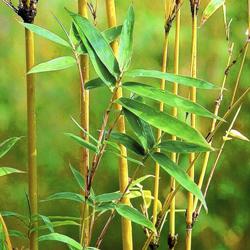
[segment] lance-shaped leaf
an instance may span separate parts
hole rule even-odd
[[[42,37],[46,39],[61,45],[66,47],[71,48],[70,44],[62,38],[61,37],[46,29],[36,25],[28,23],[21,22],[19,23],[25,27],[25,28]]]
[[[122,194],[119,192],[114,192],[110,193],[106,193],[99,195],[96,196],[94,200],[95,202],[100,203],[105,202],[109,202],[113,201],[118,200],[122,197]]]
[[[163,103],[167,105],[172,107],[176,107],[181,109],[184,111],[196,114],[202,116],[212,118],[220,119],[220,118],[209,111],[202,106],[187,99],[180,96],[174,94],[168,91],[164,91],[160,89],[145,84],[134,82],[127,82],[122,85],[122,87],[138,95],[152,99]]]
[[[79,194],[71,192],[58,192],[60,193],[56,193],[52,195],[51,195],[44,200],[42,200],[43,202],[57,200],[68,200],[75,201],[81,203],[85,200],[83,196]]]
[[[126,148],[130,150],[134,153],[139,155],[143,155],[145,154],[144,149],[138,142],[128,135],[123,133],[113,132],[111,134],[111,140],[115,141],[120,144],[124,145]]]
[[[90,44],[85,36],[83,31],[78,27],[76,23],[74,23],[75,26],[77,30],[83,44],[86,49],[93,66],[97,74],[101,79],[108,87],[112,89],[114,87],[116,80],[114,76],[110,73],[106,67],[101,61]]]
[[[200,146],[195,144],[182,141],[176,140],[177,141],[171,140],[166,140],[168,141],[163,141],[159,144],[156,147],[169,152],[183,153],[200,152],[207,152],[208,150],[208,148]],[[213,148],[209,149],[212,150],[212,149]]]
[[[17,230],[9,230],[9,235],[11,238],[14,237],[22,239],[26,239],[24,240],[28,239],[26,235],[23,233]]]
[[[163,131],[176,136],[189,142],[200,145],[209,149],[211,148],[210,146],[199,132],[185,123],[163,112],[161,112],[147,105],[128,98],[121,98],[115,101],[133,113],[141,119],[147,122],[153,126]]]
[[[76,61],[73,57],[69,56],[64,56],[62,57],[56,58],[51,60],[37,65],[31,68],[31,70],[27,73],[29,74],[46,72],[55,71],[66,69],[76,65]]]
[[[203,25],[216,11],[217,10],[225,3],[225,0],[210,0],[210,1],[206,7],[202,15],[201,21],[201,25]]]
[[[131,183],[130,188],[131,188],[138,185],[139,184],[145,180],[149,178],[153,178],[155,176],[153,175],[146,175],[144,176],[143,176],[135,180]]]
[[[119,78],[120,72],[117,60],[116,59],[110,46],[101,33],[88,19],[76,14],[69,12],[75,24],[81,39],[82,39],[81,33],[83,34],[94,51],[101,61],[106,67],[111,74],[117,79]],[[89,51],[84,41],[82,41],[84,45],[88,52],[89,54]]]
[[[84,147],[87,148],[92,151],[96,153],[97,151],[98,153],[98,148],[96,146],[89,142],[83,139],[82,138],[71,133],[65,133],[65,135],[71,138],[79,144]]]
[[[174,177],[177,182],[183,187],[187,190],[195,195],[202,203],[205,209],[207,210],[207,208],[205,200],[198,186],[192,181],[188,175],[184,170],[165,155],[162,153],[156,153],[158,152],[151,154],[152,159],[159,164],[162,168],[164,170],[171,176]]]
[[[149,78],[164,79],[170,82],[174,82],[187,86],[194,87],[202,89],[216,89],[217,87],[213,84],[203,80],[196,78],[191,78],[193,77],[179,75],[168,73],[164,73],[160,71],[152,70],[137,69],[135,70],[129,71],[125,73],[125,76],[132,77],[142,77]]]
[[[81,173],[77,170],[70,164],[70,168],[72,173],[74,177],[77,182],[77,183],[82,190],[85,191],[85,181]],[[91,187],[90,193],[90,197],[93,198],[95,195],[93,190]]]
[[[134,11],[132,6],[130,6],[125,20],[123,25],[121,34],[119,47],[118,56],[118,60],[120,69],[122,72],[126,71],[129,67],[131,61],[132,53],[133,40],[134,20]]]
[[[19,137],[14,137],[10,138],[4,141],[0,144],[0,158],[1,158],[8,153],[13,146],[22,138]]]
[[[106,86],[105,82],[104,82],[99,78],[95,78],[97,79],[93,79],[85,83],[84,88],[87,90],[96,89],[94,88],[104,87]]]
[[[74,249],[81,250],[83,249],[82,245],[73,239],[65,235],[57,233],[51,233],[49,234],[40,236],[39,238],[39,242],[46,241],[56,241],[64,243],[73,247]]]
[[[145,227],[153,231],[154,232],[156,232],[156,230],[152,222],[144,216],[144,215],[134,208],[131,207],[127,205],[122,204],[118,204],[115,208],[118,214],[119,214],[127,219],[128,219],[135,223]]]
[[[154,146],[155,142],[155,139],[151,127],[148,123],[141,119],[137,116],[128,110],[124,108],[124,112],[125,116],[129,123],[133,131],[139,140],[141,144],[144,148],[146,150],[150,149]]]
[[[69,34],[70,37],[72,41],[77,47],[77,52],[80,54],[86,54],[87,52],[86,48],[85,48],[77,31],[74,24],[72,24]],[[101,33],[106,41],[109,43],[113,42],[121,33],[122,27],[122,25],[113,27],[107,29],[102,32]]]
[[[24,172],[13,168],[7,167],[1,167],[0,170],[0,177],[8,175],[15,173],[26,173]]]

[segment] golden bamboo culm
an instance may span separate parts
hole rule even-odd
[[[120,149],[122,157],[119,158],[119,173],[120,191],[123,193],[126,188],[127,187],[129,182],[128,173],[128,167],[127,158],[126,160],[127,153],[126,148],[122,145],[120,145]],[[122,219],[122,239],[123,249],[126,250],[132,250],[133,248],[132,225],[130,220],[123,218]],[[106,7],[108,23],[109,27],[113,27],[117,25],[115,4],[114,0],[106,0]],[[121,115],[117,123],[118,132],[125,133],[125,122],[124,117],[125,116]],[[118,50],[118,42],[116,39],[111,45],[115,55],[117,56]],[[121,202],[124,204],[130,205],[130,201],[128,197],[124,197]],[[116,99],[122,97],[122,90],[120,87],[117,91],[116,95]],[[121,106],[116,104],[115,108],[117,109],[115,110],[121,110]]]
[[[192,19],[192,43],[191,62],[191,77],[196,78],[197,74],[197,19],[198,1],[194,0],[189,3],[191,3]],[[186,216],[186,250],[191,250],[192,235],[193,217],[193,206],[194,198],[193,194],[189,192],[188,195],[188,204]],[[194,102],[196,102],[196,88],[191,86],[190,91],[190,100]],[[196,129],[196,118],[195,114],[191,114],[191,126]],[[189,172],[190,179],[191,178],[194,182],[194,168],[195,168],[194,164],[193,164]],[[195,154],[191,152],[190,157],[190,163],[192,163],[193,162],[195,158]]]
[[[179,56],[180,28],[180,20],[181,22],[180,16],[181,18],[179,6],[179,1],[177,0],[176,3],[175,7],[177,12],[176,15],[176,23],[175,36],[174,57],[174,74],[179,74]],[[170,207],[169,228],[169,248],[173,250],[176,243],[175,221],[175,197],[174,197],[171,202]],[[174,178],[171,178],[170,191],[170,192],[174,192],[176,187]],[[178,93],[178,84],[174,82],[173,87],[173,94],[177,95]],[[175,106],[172,110],[172,114],[173,118],[178,116],[178,111],[176,107]],[[171,153],[171,158],[173,162],[177,162],[177,154],[175,153]],[[172,140],[176,140],[176,136],[172,136]]]
[[[85,131],[89,131],[89,91],[84,89],[80,85],[80,122],[81,126]],[[85,247],[89,245],[89,208],[85,201],[81,207],[81,217],[82,221],[81,226],[80,243],[85,246]],[[87,183],[87,178],[89,167],[89,150],[86,148],[81,148],[80,155],[80,171],[85,180],[85,183]],[[84,84],[89,78],[89,60],[87,55],[81,55],[80,58],[81,71],[80,73]],[[88,18],[88,4],[87,0],[78,0],[78,12],[82,17]],[[86,133],[82,132],[81,136],[85,141],[89,141],[89,137]],[[83,195],[85,195],[84,193],[83,191]]]

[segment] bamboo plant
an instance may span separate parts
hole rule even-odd
[[[204,181],[209,156],[214,150],[212,140],[224,123],[241,103],[250,90],[249,88],[235,101],[243,66],[241,65],[233,92],[231,104],[222,118],[218,116],[219,107],[218,102],[213,113],[196,102],[196,90],[218,90],[217,86],[207,81],[196,78],[197,70],[196,60],[197,56],[197,16],[199,1],[191,1],[192,23],[192,47],[191,76],[179,75],[179,53],[180,11],[181,1],[167,1],[164,50],[163,51],[162,71],[151,69],[131,69],[132,51],[133,46],[134,8],[130,6],[122,25],[117,26],[114,0],[106,0],[109,29],[101,31],[97,28],[96,13],[86,1],[78,1],[78,14],[67,10],[72,22],[70,31],[57,19],[67,38],[63,38],[46,29],[28,22],[23,23],[28,37],[27,48],[32,55],[32,39],[31,32],[67,48],[71,55],[62,56],[39,64],[31,68],[32,60],[27,60],[29,86],[34,87],[33,74],[61,70],[75,66],[78,70],[80,79],[81,107],[80,121],[72,119],[81,132],[80,136],[70,133],[64,134],[82,147],[80,167],[79,171],[70,164],[70,169],[81,191],[77,193],[71,192],[61,192],[52,194],[42,201],[47,202],[66,200],[82,205],[80,218],[70,216],[49,216],[34,214],[31,221],[36,217],[36,224],[29,228],[31,239],[30,249],[37,247],[36,231],[40,231],[39,241],[58,241],[65,244],[71,249],[100,249],[115,216],[120,215],[123,221],[122,233],[123,239],[123,249],[133,249],[132,234],[132,223],[139,225],[147,238],[142,249],[156,249],[159,244],[162,230],[169,215],[169,231],[168,246],[171,250],[176,246],[175,218],[177,210],[175,206],[175,196],[182,187],[188,192],[186,219],[187,228],[186,241],[186,249],[191,249],[191,234],[196,214],[200,213],[202,206],[207,210],[205,198],[225,144],[231,138],[249,140],[233,127],[240,111],[239,107],[226,132],[205,186],[204,194],[201,190]],[[96,194],[95,185],[97,181],[96,174],[100,167],[109,168],[103,158],[107,153],[120,160],[119,164],[120,178],[120,189],[109,193]],[[106,88],[109,92],[109,100],[104,110],[100,128],[96,134],[90,134],[88,110],[88,92],[97,88]],[[176,18],[176,25],[174,57],[174,74],[166,71],[169,29]],[[170,190],[162,204],[161,210],[157,212],[160,169],[171,176]],[[144,182],[149,181],[153,175],[141,175],[142,169],[149,166],[148,160],[153,161],[156,166],[154,197],[151,196],[151,190],[144,189]],[[212,128],[205,138],[196,128],[196,115],[212,120]],[[79,240],[56,232],[56,227],[75,225],[79,231]],[[211,0],[202,18],[203,23],[225,3]],[[198,186],[194,181],[194,165],[204,152],[205,158]],[[231,67],[232,47],[230,43],[228,62],[219,96],[223,93],[227,75]],[[177,156],[184,154],[190,154],[190,161],[186,169],[178,164]],[[178,85],[190,88],[190,99],[178,95]],[[177,109],[191,114],[191,124],[177,117]],[[109,212],[107,219],[99,233],[96,226],[97,221],[105,212]],[[88,57],[98,78],[88,80],[88,61]],[[160,88],[141,82],[145,79],[154,79],[161,80]],[[8,250],[10,246],[6,229],[4,229],[4,243]],[[165,82],[173,83],[173,92],[165,90]],[[87,17],[87,4],[94,18],[94,24]],[[165,104],[172,108],[171,116],[162,109]],[[128,173],[128,164],[136,166],[130,177]],[[122,97],[122,91],[128,91],[131,95],[127,97]],[[132,131],[125,130],[125,118]],[[95,243],[93,237],[94,231],[98,235]],[[170,136],[171,140],[165,140],[165,134]],[[154,128],[158,131],[158,135],[153,134]],[[94,156],[89,159],[89,152]],[[21,219],[30,222],[26,217]],[[34,122],[30,125],[34,130]],[[243,52],[243,62],[245,57]]]

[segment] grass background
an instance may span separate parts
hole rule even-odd
[[[79,83],[76,68],[66,70],[54,73],[38,74],[37,79],[37,122],[38,144],[39,198],[41,200],[51,194],[60,191],[78,191],[78,187],[74,181],[69,168],[69,161],[77,168],[78,160],[78,149],[76,144],[63,135],[64,131],[78,133],[69,116],[79,118]],[[193,249],[211,250],[242,249],[250,249],[249,196],[250,162],[249,157],[249,144],[241,141],[232,140],[227,144],[208,195],[207,200],[209,211],[207,215],[203,212],[194,228]],[[24,32],[15,15],[1,3],[0,8],[0,56],[0,141],[12,136],[21,136],[26,134],[26,105]],[[161,54],[163,39],[164,1],[134,0],[136,19],[134,40],[134,52],[132,68],[161,69]],[[198,50],[198,77],[220,85],[222,81],[227,58],[227,44],[224,33],[222,10],[219,10],[205,25],[198,30],[199,39]],[[25,192],[27,192],[26,175],[16,175],[2,178],[0,182],[0,211],[10,210],[28,215],[28,209]],[[36,24],[63,35],[52,14],[56,15],[69,29],[70,20],[63,7],[76,10],[77,1],[61,0],[39,1]],[[231,40],[235,42],[234,57],[246,40],[245,32],[247,28],[247,1],[239,1],[227,0],[228,18],[232,18],[231,29]],[[118,190],[118,176],[117,159],[110,155],[106,155],[97,175],[94,187],[96,194]],[[188,75],[190,71],[191,41],[191,21],[188,1],[184,2],[182,9],[180,52],[180,73]],[[107,103],[110,94],[103,89],[91,91],[91,113],[90,118],[92,134],[96,135],[101,123],[102,113]],[[70,51],[36,36],[36,63],[42,62],[59,56],[70,55]],[[79,205],[67,202],[40,203],[40,213],[47,215],[65,215],[78,216]],[[0,162],[0,166],[10,166],[26,170],[26,137]],[[102,249],[121,249],[121,239],[119,218],[117,215],[104,241]],[[249,96],[245,101],[235,128],[249,136],[250,127]],[[230,73],[221,111],[222,115],[230,101],[231,91],[234,85],[239,67],[238,62]],[[212,111],[218,92],[198,91],[198,102]],[[185,214],[177,214],[177,232],[179,236],[179,242],[176,249],[184,249],[185,221]],[[249,84],[250,62],[248,53],[241,80],[238,97]],[[102,30],[107,27],[104,1],[98,1],[97,26]],[[145,238],[140,226],[134,225],[134,249],[140,249]],[[130,1],[117,1],[118,23],[122,23]],[[169,177],[162,172],[161,177],[160,197],[162,201],[168,189]],[[170,37],[168,72],[173,71],[173,59],[174,25]],[[180,192],[177,197],[177,208],[186,207],[186,192]],[[41,243],[41,249],[67,249],[63,245],[55,243]],[[74,226],[57,230],[78,239],[78,233]],[[205,136],[210,126],[209,119],[199,119],[198,123]],[[21,223],[11,219],[7,222],[11,229],[19,229],[25,232]],[[167,233],[166,225],[159,249],[166,249]],[[154,172],[153,164],[148,163],[148,167],[142,170],[141,175]],[[96,237],[104,222],[104,218],[98,221],[96,228]],[[27,241],[14,239],[14,246],[26,245]],[[152,188],[153,184],[152,178],[144,188]],[[187,89],[181,87],[181,92],[184,96],[188,95]],[[202,1],[200,13],[208,1]],[[146,81],[152,84],[159,85],[159,81]],[[171,90],[171,84],[167,84],[167,88]],[[201,164],[197,164],[197,173]],[[225,128],[221,129],[221,137]],[[217,141],[215,147],[221,145]],[[129,172],[134,171],[132,165]],[[91,78],[96,76],[91,72]]]

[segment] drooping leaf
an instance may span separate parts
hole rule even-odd
[[[96,146],[89,142],[83,139],[82,138],[71,133],[65,133],[65,135],[71,138],[79,144],[84,147],[87,148],[92,151],[96,153],[98,152],[98,148]]]
[[[162,168],[164,170],[171,176],[174,177],[177,182],[183,187],[187,190],[195,195],[202,203],[205,209],[207,210],[207,208],[205,200],[199,188],[190,178],[184,170],[165,155],[161,153],[156,152],[156,153],[151,154],[152,159],[159,164]]]
[[[189,142],[200,145],[209,149],[211,148],[210,146],[199,132],[185,123],[163,112],[161,112],[142,103],[126,98],[121,98],[116,102],[133,113],[141,119],[147,122],[153,126],[163,131],[188,141]]]
[[[124,112],[125,116],[129,123],[133,131],[139,140],[141,144],[144,148],[145,150],[149,149],[153,147],[155,143],[155,139],[151,128],[149,124],[128,110],[124,108]]]
[[[88,19],[76,14],[69,12],[71,16],[72,17],[81,38],[82,39],[81,33],[83,33],[89,43],[101,61],[106,67],[111,74],[117,79],[119,78],[120,72],[117,60],[116,59],[110,46],[101,33]],[[84,41],[83,42],[83,43],[87,50],[89,52]]]
[[[86,49],[93,66],[97,74],[108,87],[112,90],[114,87],[116,80],[114,76],[110,73],[106,67],[99,58],[90,44],[85,36],[83,31],[76,25],[78,24],[74,24],[80,37],[83,44]]]
[[[39,238],[39,242],[46,241],[58,241],[69,245],[73,247],[78,250],[82,250],[83,248],[80,243],[79,243],[73,239],[65,235],[57,233],[51,233],[49,234],[40,236]]]
[[[60,193],[56,193],[52,195],[51,195],[45,199],[41,201],[43,201],[44,202],[56,200],[69,200],[78,202],[82,203],[85,200],[83,196],[79,194],[71,192],[58,192]]]
[[[27,236],[23,233],[17,230],[8,230],[10,238],[11,237],[15,237],[23,239],[27,239]]]
[[[122,204],[118,204],[115,208],[118,214],[119,214],[123,217],[130,220],[135,223],[145,227],[153,231],[154,232],[156,232],[156,230],[152,222],[144,216],[144,215],[134,208],[127,205]]]
[[[10,138],[6,140],[0,144],[0,158],[1,158],[10,151],[10,149],[22,138],[18,137],[12,137],[14,138]]]
[[[28,219],[28,218],[23,215],[20,214],[12,211],[1,211],[1,215],[4,217],[14,217],[22,221],[24,221]]]
[[[104,213],[111,210],[115,208],[115,204],[114,202],[110,202],[108,203],[102,203],[98,204],[95,208],[95,211],[98,212]]]
[[[64,56],[62,57],[56,58],[51,60],[37,65],[31,68],[31,70],[27,73],[29,74],[47,72],[56,71],[66,69],[76,65],[76,61],[73,57],[69,56]]]
[[[95,202],[100,203],[105,202],[109,202],[117,200],[119,200],[122,196],[123,195],[119,192],[114,192],[110,193],[106,193],[99,195],[98,194],[95,198]]]
[[[111,140],[115,141],[120,144],[124,145],[126,148],[130,150],[134,153],[139,155],[143,155],[145,154],[144,149],[138,142],[128,135],[123,133],[113,132],[112,131],[110,138]]]
[[[39,216],[42,220],[46,226],[46,228],[48,228],[51,233],[52,233],[56,232],[54,230],[53,224],[49,218],[49,217],[43,215],[39,215]]]
[[[15,173],[20,173],[18,174],[22,173],[26,173],[23,171],[22,171],[12,168],[8,167],[1,167],[0,170],[0,177],[8,175]]]
[[[210,0],[210,1],[206,7],[202,15],[201,21],[201,25],[203,25],[216,11],[217,10],[225,3],[225,0]]]
[[[85,83],[84,88],[87,90],[89,90],[101,87],[105,87],[107,86],[100,78],[96,78],[96,79],[89,80],[89,81]]]
[[[131,61],[132,53],[133,40],[134,20],[134,11],[132,6],[130,6],[125,20],[122,28],[120,40],[118,55],[118,60],[121,73],[122,72],[126,71],[129,67]]]
[[[159,148],[163,150],[165,150],[169,152],[183,153],[200,152],[205,152],[209,150],[205,147],[200,146],[195,144],[182,141],[176,140],[177,141],[172,140],[168,140],[166,141],[162,141],[159,145],[158,143],[157,148]]]
[[[197,78],[193,78],[188,76],[177,75],[169,73],[164,73],[160,71],[152,70],[137,69],[135,70],[127,71],[125,74],[125,76],[132,77],[142,77],[149,78],[164,79],[170,82],[174,82],[187,86],[194,87],[202,89],[216,89],[217,87],[213,84],[209,82]]]
[[[22,25],[29,30],[38,35],[44,38],[61,45],[66,47],[71,48],[70,44],[66,41],[64,39],[48,30],[36,25],[28,23],[20,22],[21,26]]]
[[[202,116],[212,118],[220,119],[220,118],[209,111],[202,106],[197,103],[195,103],[183,97],[174,94],[168,91],[164,91],[154,87],[145,84],[134,82],[127,82],[122,85],[122,87],[138,95],[152,99],[163,103],[167,105],[172,107],[176,107],[181,109],[184,111],[196,114]]]

